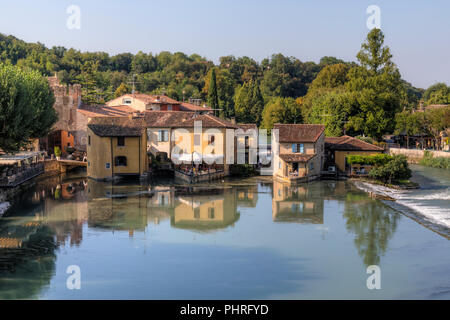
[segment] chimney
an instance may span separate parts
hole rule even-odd
[[[235,116],[234,118],[233,116],[230,120],[232,124],[236,124]]]

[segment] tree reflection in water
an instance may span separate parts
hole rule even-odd
[[[20,233],[27,236],[27,240],[22,240],[18,237],[9,239],[2,237],[3,242],[0,251],[0,300],[11,299],[27,299],[36,298],[41,292],[44,287],[49,285],[51,279],[55,272],[55,263],[56,257],[55,252],[57,245],[54,234],[51,229],[46,226],[38,225],[29,225],[21,227],[25,230],[15,230],[16,235]]]
[[[396,230],[400,215],[382,202],[368,197],[367,194],[355,191],[351,191],[346,194],[344,217],[346,221],[347,230],[355,234],[355,244],[359,254],[363,259],[365,266],[374,265],[380,264],[380,258],[385,252],[388,246],[388,242],[392,237]]]

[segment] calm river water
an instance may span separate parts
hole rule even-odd
[[[450,234],[447,222],[450,217],[449,191],[450,174],[443,170],[414,167],[414,178],[422,184],[423,189],[394,193],[398,203],[390,204],[371,198],[353,183],[345,181],[320,181],[292,187],[261,177],[190,186],[161,181],[145,186],[132,182],[113,185],[91,181],[81,176],[56,177],[39,182],[0,222],[0,299],[285,299],[378,299],[405,298],[450,299]],[[381,290],[368,290],[366,267],[377,264],[381,269]],[[67,288],[68,266],[79,266],[81,273],[81,290]]]

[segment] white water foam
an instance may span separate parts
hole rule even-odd
[[[358,188],[367,192],[373,192],[377,194],[388,196],[396,199],[396,203],[407,208],[412,210],[416,215],[430,223],[435,224],[450,229],[450,210],[448,201],[450,198],[450,188],[448,188],[443,191],[442,189],[432,190],[427,189],[423,190],[419,189],[407,190],[400,190],[388,188],[383,186],[375,185],[369,183],[356,181],[355,184]],[[446,205],[442,206],[444,202]]]

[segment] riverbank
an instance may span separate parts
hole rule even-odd
[[[450,208],[449,204],[450,196],[450,174],[449,170],[432,168],[416,165],[411,166],[413,174],[411,182],[418,184],[421,188],[394,188],[381,184],[377,184],[372,181],[365,181],[361,179],[355,179],[351,180],[356,187],[370,194],[375,194],[381,197],[390,197],[392,200],[385,203],[421,224],[445,237],[450,239]],[[391,200],[381,198],[379,200]]]

